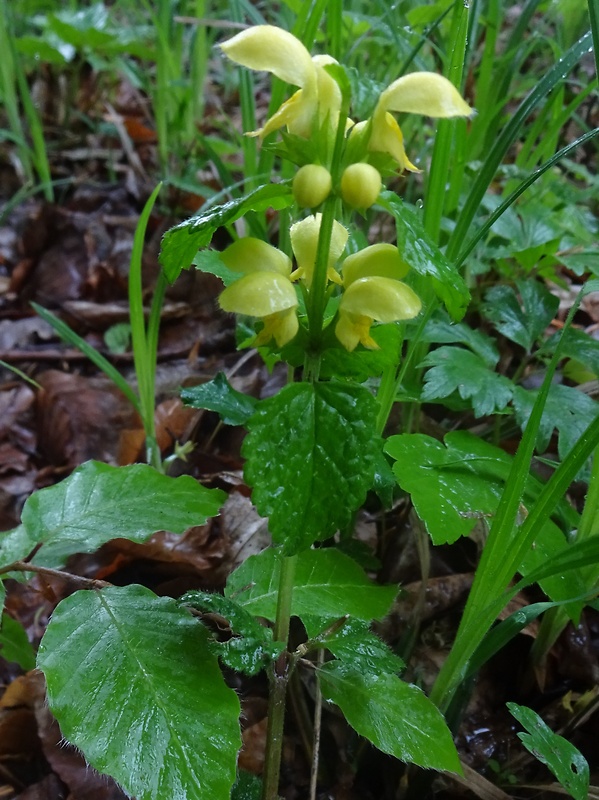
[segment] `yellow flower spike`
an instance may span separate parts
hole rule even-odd
[[[392,83],[381,93],[372,118],[372,131],[368,146],[370,151],[387,153],[397,161],[400,170],[419,171],[408,159],[404,148],[402,132],[396,120],[389,112],[406,113],[415,113],[438,118],[446,118],[471,115],[474,111],[463,99],[458,91],[450,81],[442,76],[429,72],[417,72],[402,77]]]
[[[343,283],[346,288],[358,279],[372,276],[376,276],[400,280],[408,273],[409,267],[402,259],[396,246],[386,243],[380,243],[368,247],[347,257],[342,265]]]
[[[262,318],[265,324],[263,330],[257,335],[256,344],[263,344],[275,337],[277,345],[281,347],[293,338],[297,332],[299,325],[296,313],[298,302],[294,286],[286,276],[270,271],[257,271],[248,274],[233,283],[223,291],[219,297],[219,305],[224,311]]]
[[[378,276],[367,276],[353,281],[346,289],[342,296],[339,308],[339,319],[334,330],[338,339],[347,350],[352,351],[360,342],[368,349],[379,349],[377,344],[370,335],[370,326],[375,321],[387,323],[413,318],[421,311],[421,301],[409,286],[391,278]]]
[[[316,258],[322,215],[321,213],[308,217],[291,226],[290,231],[291,245],[297,261],[298,268],[291,276],[291,280],[300,278],[309,288],[311,284]],[[339,275],[334,268],[334,264],[338,261],[345,247],[348,237],[348,232],[345,227],[338,222],[334,220],[332,231],[328,262],[327,275],[328,280],[341,285],[342,281]]]
[[[292,34],[275,26],[263,25],[249,28],[221,45],[223,52],[234,62],[251,69],[270,72],[287,83],[300,87],[275,113],[262,128],[246,135],[263,137],[286,125],[290,133],[307,138],[312,135],[315,122],[321,124],[328,116],[331,129],[336,126],[341,102],[341,92],[335,80],[322,68],[328,63],[338,63],[328,55],[312,57],[303,44]]]
[[[231,270],[242,273],[261,272],[274,272],[288,277],[292,270],[292,263],[287,255],[273,246],[261,240],[251,237],[246,237],[236,241],[224,250],[220,255],[221,260]]]

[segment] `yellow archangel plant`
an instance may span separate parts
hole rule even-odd
[[[338,62],[326,55],[313,57],[295,36],[275,26],[263,25],[247,29],[223,44],[221,49],[231,60],[250,69],[266,71],[299,88],[260,129],[247,135],[264,137],[285,126],[291,134],[318,142],[323,135],[330,143],[340,125],[347,131],[341,146],[315,148],[324,164],[302,164],[293,186],[296,202],[307,208],[341,199],[347,209],[366,209],[375,202],[382,185],[379,171],[368,161],[383,156],[393,160],[399,170],[419,171],[405,154],[403,133],[391,112],[416,113],[434,117],[470,116],[472,110],[447,78],[428,72],[412,73],[393,82],[380,94],[371,119],[355,124],[340,117],[343,98],[339,85],[325,67]],[[343,278],[334,269],[345,247],[349,232],[329,214],[330,246],[326,265],[316,266],[323,214],[312,215],[290,227],[291,245],[298,264],[294,272],[289,257],[269,244],[253,239],[241,239],[221,254],[226,265],[244,275],[221,294],[219,303],[224,310],[261,318],[265,323],[254,344],[265,344],[273,338],[280,348],[293,339],[299,328],[297,291],[292,281],[301,280],[308,306],[315,268],[326,270],[326,279],[313,282],[329,295],[328,282],[337,284],[342,292],[335,324],[336,339],[350,352],[360,343],[371,350],[379,347],[369,332],[373,322],[388,323],[416,317],[422,306],[415,292],[402,282],[409,268],[393,244],[376,244],[346,258],[342,266]],[[349,165],[343,152],[348,139],[352,140],[352,153],[360,154]]]

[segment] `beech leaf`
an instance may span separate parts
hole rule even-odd
[[[403,681],[394,675],[366,671],[336,660],[325,664],[317,670],[324,699],[338,705],[351,726],[379,749],[404,761],[426,768],[462,773],[457,752],[450,732],[441,713],[419,688]]]
[[[115,778],[130,795],[142,800],[228,800],[236,772],[237,753],[241,743],[238,718],[240,707],[236,693],[225,685],[216,657],[210,651],[207,631],[171,598],[158,597],[145,587],[131,585],[98,591],[79,591],[58,604],[39,647],[38,666],[46,676],[49,704],[67,740],[82,750],[88,762],[96,769]]]

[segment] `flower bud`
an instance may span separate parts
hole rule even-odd
[[[382,181],[381,176],[377,169],[368,163],[354,163],[346,168],[341,178],[341,196],[345,203],[352,208],[366,209],[374,204],[382,188]]]
[[[330,173],[325,167],[314,164],[308,164],[300,168],[294,177],[292,186],[294,197],[299,206],[303,208],[313,208],[320,205],[328,196],[332,187],[332,181]]]

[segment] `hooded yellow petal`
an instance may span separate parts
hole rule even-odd
[[[262,25],[248,28],[222,44],[220,49],[234,62],[254,70],[268,71],[287,83],[303,88],[311,84],[316,85],[316,70],[309,52],[299,40],[289,32],[275,26]]]
[[[417,72],[403,76],[388,86],[382,93],[376,107],[388,111],[414,113],[432,117],[470,116],[473,112],[469,105],[465,102],[456,88],[448,79],[435,73],[427,72]]]
[[[421,311],[421,301],[411,288],[405,284],[387,277],[370,276],[358,279],[347,288],[342,296],[339,309],[344,312],[369,317],[382,323],[386,323],[413,318]]]
[[[358,252],[347,257],[343,263],[342,269],[343,275],[343,283],[347,287],[358,279],[373,276],[377,276],[400,280],[407,274],[409,267],[402,259],[397,248],[391,244],[380,243],[365,248]]]
[[[224,264],[231,270],[242,273],[262,272],[272,272],[287,276],[291,275],[292,263],[288,256],[273,246],[261,240],[251,237],[246,237],[234,242],[221,253],[220,257]]]
[[[264,318],[264,326],[255,339],[253,343],[257,346],[267,344],[273,337],[278,346],[282,347],[294,338],[299,328],[299,324],[295,308],[292,308],[287,310],[273,314]]]
[[[401,171],[407,170],[413,172],[421,172],[418,168],[409,161],[404,148],[404,138],[401,130],[395,118],[389,113],[377,107],[372,120],[372,130],[368,145],[369,151],[386,153],[396,160]]]
[[[290,227],[290,235],[292,247],[298,265],[298,276],[310,287],[315,263],[322,215],[317,214],[308,217]],[[334,220],[327,268],[331,270],[340,257],[345,247],[348,237],[348,231],[338,222]]]
[[[323,67],[328,64],[337,64],[338,62],[330,56],[325,54],[314,56],[312,60],[316,70],[319,117],[319,122],[322,123],[328,115],[329,119],[329,124],[331,128],[336,129],[340,110],[342,97],[340,88],[337,82]]]
[[[381,349],[370,335],[370,329],[373,319],[362,315],[356,315],[346,312],[340,311],[338,321],[335,328],[335,334],[337,338],[348,351],[353,351],[360,342],[369,350]]]
[[[226,288],[219,296],[219,305],[224,311],[258,317],[266,317],[275,313],[295,308],[298,304],[297,296],[293,285],[288,278],[274,272],[261,272],[249,273]]]

